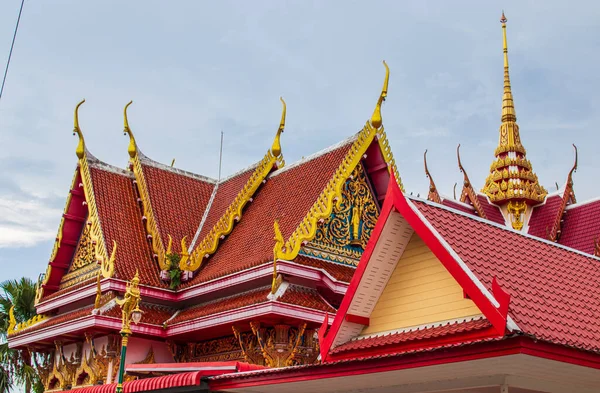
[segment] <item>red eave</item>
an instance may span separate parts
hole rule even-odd
[[[192,387],[197,386],[199,392],[202,384],[202,378],[206,375],[201,371],[189,372],[131,381],[123,383],[123,392],[126,393],[157,391],[181,387]],[[114,393],[116,390],[116,383],[103,385],[86,387],[69,390],[65,392],[90,393]]]

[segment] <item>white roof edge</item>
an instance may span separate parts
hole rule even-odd
[[[217,184],[217,180],[201,175],[191,172],[169,166],[153,160],[145,155],[138,149],[138,154],[142,163],[160,169],[173,173],[181,175],[198,180],[213,184]]]
[[[475,208],[471,205],[452,198],[448,196],[441,194],[440,193],[440,197],[445,201],[447,200],[451,202],[468,208],[472,210],[475,210]]]
[[[582,202],[578,202],[574,204],[569,205],[564,209],[567,210],[573,209],[584,205],[585,205],[593,203],[600,201],[600,197],[596,197],[589,199]]]
[[[328,153],[348,144],[354,141],[358,136],[358,132],[350,137],[347,138],[337,143],[319,151],[295,162],[280,169],[272,172],[267,178],[274,177],[291,169],[313,160]]]
[[[492,294],[482,283],[455,251],[446,241],[419,210],[412,202],[410,198],[406,198],[408,205],[427,227],[429,228],[440,243],[451,255],[473,282],[495,307],[499,307],[499,303]],[[507,326],[511,331],[516,330],[520,330],[518,326],[511,317],[507,314]]]
[[[600,261],[600,257],[595,256],[573,248],[538,237],[519,231],[503,225],[501,225],[489,220],[483,219],[477,216],[467,214],[461,211],[444,205],[434,204],[427,200],[426,200],[412,196],[403,195],[410,200],[415,200],[435,207],[440,208],[465,217],[499,228],[506,231],[512,232],[521,236],[535,240],[568,251],[593,259]]]
[[[88,151],[86,150],[88,165],[93,168],[98,169],[120,175],[130,178],[133,178],[134,176],[132,172],[122,168],[112,165],[100,160]]]

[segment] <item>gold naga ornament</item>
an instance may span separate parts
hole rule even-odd
[[[286,116],[286,102],[280,97],[282,105],[282,112],[280,124],[271,147],[260,162],[244,186],[223,214],[205,237],[198,244],[193,245],[194,249],[190,254],[188,258],[182,258],[180,265],[180,270],[192,272],[199,269],[204,260],[208,258],[215,253],[221,240],[231,233],[236,222],[241,220],[244,207],[249,203],[260,186],[266,182],[266,177],[275,169],[282,168],[285,164],[281,149],[280,139],[281,135],[284,131]]]
[[[389,80],[389,68],[384,60],[386,72],[383,87],[372,116],[359,133],[334,174],[307,214],[302,221],[286,241],[281,232],[278,224],[274,224],[275,237],[276,243],[274,249],[274,259],[293,260],[304,246],[314,239],[321,221],[327,219],[335,209],[341,209],[343,201],[342,191],[347,180],[365,156],[366,151],[373,141],[377,141],[389,170],[393,174],[399,186],[403,190],[401,180],[382,124],[381,107],[387,96]]]
[[[503,206],[505,205],[513,228],[519,231],[523,226],[523,221],[528,205],[533,205],[544,201],[547,194],[546,190],[539,183],[537,176],[532,170],[531,163],[526,158],[526,151],[521,142],[509,75],[508,50],[507,46],[506,25],[507,20],[503,12],[501,20],[503,35],[504,83],[501,123],[499,131],[499,144],[495,151],[496,158],[490,168],[490,172],[481,191],[494,203]]]

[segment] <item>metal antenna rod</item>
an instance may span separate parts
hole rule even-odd
[[[219,161],[218,177],[218,181],[220,181],[221,177],[222,160],[223,142],[223,131],[221,130],[220,148]]]

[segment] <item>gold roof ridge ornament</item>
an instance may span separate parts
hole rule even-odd
[[[467,203],[470,201],[473,206],[480,217],[487,218],[482,206],[478,199],[474,189],[471,183],[467,173],[462,164],[460,154],[460,144],[458,144],[457,149],[457,157],[459,169],[463,174],[464,179],[463,182],[463,187],[461,193],[460,202]]]
[[[526,151],[522,144],[520,137],[510,79],[509,72],[508,51],[506,25],[507,19],[502,11],[501,21],[503,37],[503,58],[504,74],[501,121],[498,146],[495,150],[495,159],[490,168],[490,172],[481,191],[494,203],[502,206],[512,203],[511,210],[521,214],[525,211],[519,202],[525,202],[530,206],[544,201],[547,194],[546,190],[539,184],[537,176],[533,171],[530,162],[526,158]],[[519,203],[518,210],[515,203]],[[516,225],[522,227],[520,223]]]
[[[385,66],[386,72],[383,87],[372,116],[370,120],[370,125],[376,129],[380,128],[382,124],[381,107],[387,96],[389,80],[389,73],[390,75],[389,67],[384,59],[383,64]]]
[[[183,258],[180,262],[180,269],[183,271],[195,271],[199,269],[204,260],[208,258],[217,251],[220,241],[230,234],[234,227],[235,223],[240,221],[243,214],[243,210],[247,203],[251,202],[258,188],[267,181],[267,176],[274,170],[282,168],[285,164],[280,144],[280,137],[285,127],[286,111],[286,102],[280,97],[283,106],[280,124],[274,141],[272,146],[258,164],[244,186],[239,192],[233,201],[227,208],[223,214],[206,235],[195,246],[187,258]]]
[[[275,157],[279,157],[281,154],[280,135],[284,132],[286,117],[286,104],[282,97],[279,98],[283,106],[282,109],[281,121],[274,140],[272,145],[271,152]]]
[[[437,190],[436,186],[432,177],[428,169],[427,160],[427,148],[424,153],[424,165],[426,177],[429,179],[430,185],[429,184],[428,200],[441,204],[442,202],[441,198]]]
[[[84,137],[79,125],[78,111],[80,106],[85,102],[85,98],[76,105],[74,112],[74,124],[73,135],[77,134],[79,139],[78,144],[76,148],[76,154],[79,159],[83,159],[85,155],[85,142]]]
[[[128,153],[131,158],[135,157],[137,153],[137,146],[133,133],[130,128],[129,126],[127,112],[128,107],[133,103],[132,99],[124,108],[123,115],[124,113],[124,135],[129,135],[130,140],[128,148]]]
[[[381,105],[387,96],[389,77],[389,69],[385,61],[386,75],[384,82],[383,89],[372,117],[359,132],[336,170],[314,203],[285,243],[282,237],[277,236],[274,252],[275,259],[292,261],[298,254],[302,246],[308,243],[315,237],[319,220],[329,217],[335,205],[339,206],[342,201],[341,195],[343,186],[354,170],[364,157],[369,146],[375,141],[379,144],[379,148],[388,167],[388,171],[394,175],[400,189],[404,192],[404,188],[402,184],[384,128],[381,121]]]

